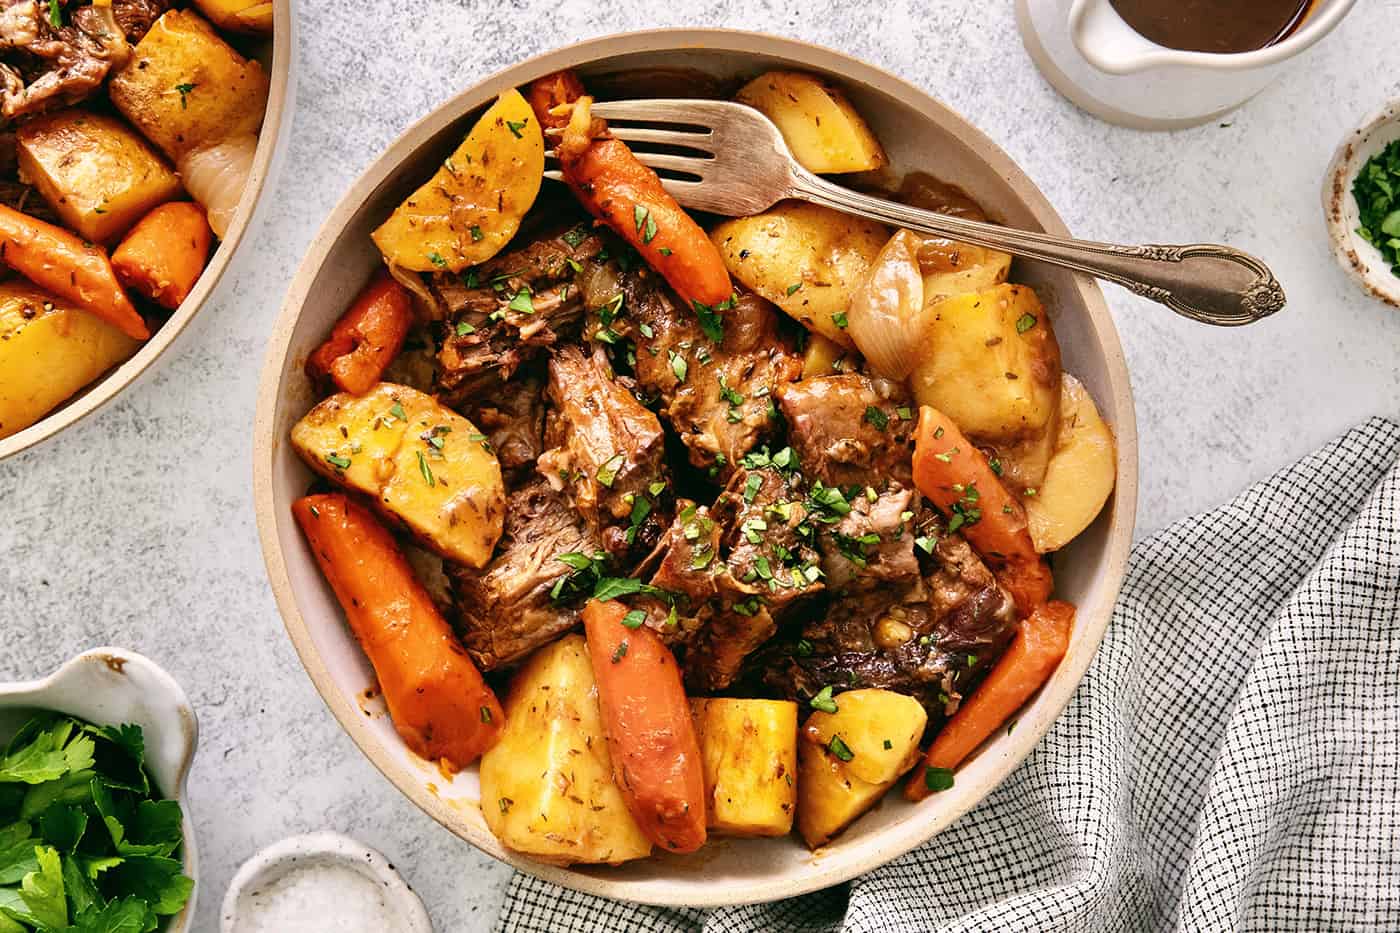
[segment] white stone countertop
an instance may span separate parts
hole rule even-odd
[[[0,679],[31,678],[87,647],[114,642],[155,657],[186,687],[199,715],[202,738],[189,795],[203,857],[197,930],[214,931],[221,897],[237,866],[257,849],[292,833],[323,829],[345,832],[383,851],[424,898],[440,931],[486,930],[499,906],[510,871],[451,836],[400,796],[357,751],[315,694],[285,635],[264,576],[251,503],[251,421],[264,341],[291,276],[320,221],[368,162],[409,123],[459,89],[520,58],[586,37],[644,27],[710,25],[769,31],[839,48],[925,87],[981,127],[1024,167],[1078,235],[1120,242],[1227,241],[1262,256],[1275,268],[1291,299],[1285,313],[1245,330],[1214,330],[1189,323],[1113,287],[1106,287],[1133,374],[1141,439],[1140,535],[1216,503],[1372,414],[1400,416],[1400,314],[1360,295],[1330,257],[1320,208],[1319,183],[1335,143],[1365,114],[1399,93],[1395,38],[1400,35],[1400,2],[1360,3],[1350,18],[1272,87],[1219,124],[1164,135],[1113,128],[1076,111],[1046,84],[1023,51],[1008,2],[905,0],[828,5],[782,0],[642,4],[605,0],[422,0],[418,2],[298,0],[297,113],[279,183],[215,298],[154,370],[107,408],[44,446],[0,464]]]

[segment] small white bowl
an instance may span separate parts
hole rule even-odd
[[[1400,138],[1400,99],[1395,99],[1372,114],[1340,144],[1328,168],[1322,191],[1323,205],[1334,255],[1345,270],[1352,275],[1366,292],[1393,307],[1400,308],[1400,278],[1393,273],[1378,249],[1366,241],[1356,232],[1359,225],[1359,211],[1351,190],[1354,179],[1365,164],[1393,141]]]
[[[268,929],[255,926],[252,919],[268,889],[295,871],[318,872],[331,885],[335,873],[352,872],[375,883],[387,913],[394,917],[394,933],[432,933],[432,925],[422,902],[381,853],[351,838],[332,832],[318,832],[288,838],[259,851],[240,868],[224,898],[221,916],[221,933],[241,933],[245,930]]]
[[[193,825],[187,801],[186,782],[197,746],[198,730],[195,714],[182,687],[166,672],[147,657],[119,648],[103,647],[83,652],[46,677],[36,681],[0,685],[0,740],[8,740],[35,711],[51,710],[101,725],[133,723],[142,727],[145,744],[146,767],[161,794],[180,803],[183,815],[183,872],[197,882],[183,911],[168,920],[163,933],[185,933],[192,928],[196,897],[199,893],[197,852]]]

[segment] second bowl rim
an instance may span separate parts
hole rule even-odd
[[[715,907],[777,900],[839,884],[882,865],[928,841],[977,804],[1029,754],[1068,704],[1097,650],[1125,573],[1136,513],[1138,472],[1136,420],[1127,366],[1114,321],[1097,282],[1077,276],[1084,305],[1099,344],[1112,393],[1126,401],[1114,426],[1120,450],[1120,472],[1103,560],[1103,575],[1112,580],[1102,623],[1069,675],[1046,688],[1044,726],[1017,730],[1010,751],[999,758],[988,790],[964,796],[936,817],[886,828],[883,838],[841,858],[823,857],[802,880],[759,879],[743,884],[716,885],[698,897],[656,892],[641,881],[608,878],[530,860],[505,848],[487,831],[463,826],[452,805],[417,786],[420,777],[380,752],[366,725],[364,713],[339,692],[299,609],[279,538],[272,464],[282,441],[273,434],[287,353],[310,287],[349,221],[415,150],[506,87],[514,87],[541,74],[632,54],[686,48],[717,48],[728,52],[779,57],[867,85],[932,119],[934,113],[956,121],[974,138],[978,155],[1003,177],[1047,232],[1068,235],[1068,228],[1043,193],[1008,154],[970,121],[910,81],[840,51],[804,41],[747,30],[684,27],[641,30],[604,35],[526,58],[485,76],[447,98],[399,133],[349,186],[308,245],[271,332],[260,377],[254,426],[253,486],[258,533],[268,576],[285,628],[318,694],[364,755],[408,799],[445,828],[487,854],[533,876],[584,893],[661,906]]]

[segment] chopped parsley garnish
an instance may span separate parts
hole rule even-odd
[[[842,762],[849,762],[855,757],[853,752],[839,734],[834,733],[827,747],[830,753]]]
[[[1364,165],[1353,182],[1352,193],[1357,205],[1360,224],[1356,232],[1379,251],[1394,275],[1400,276],[1400,138],[1391,142]]]
[[[931,537],[927,536],[919,536],[914,539],[914,544],[921,550],[928,554],[932,554],[934,549],[935,543]]]
[[[493,720],[492,710],[487,706],[484,705],[480,707],[480,718],[483,723],[491,723]]]
[[[752,503],[755,496],[762,486],[762,478],[757,475],[749,475],[746,481],[743,498],[746,503]]]
[[[578,247],[588,235],[588,230],[586,226],[581,225],[570,229],[563,234],[562,238],[569,247],[574,248]]]
[[[802,288],[802,282],[797,282],[788,286],[786,290],[787,296],[791,296]]]
[[[390,409],[389,415],[398,420],[407,420],[405,412],[400,403],[396,401]]]
[[[729,299],[709,307],[697,299],[692,301],[692,307],[696,314],[702,330],[706,337],[714,343],[722,343],[724,334],[722,320],[720,312],[734,308],[737,303],[737,295],[731,295]]]
[[[801,657],[809,657],[814,653],[814,648],[810,641],[803,639],[799,639],[794,646],[794,650],[797,655]]]
[[[951,789],[954,785],[954,773],[951,769],[928,766],[925,771],[925,785],[928,790],[935,792],[939,792]]]
[[[725,376],[722,372],[717,377],[721,389],[720,394],[722,399],[732,406],[738,406],[743,404],[745,400],[744,395],[731,388],[728,384]]]
[[[667,485],[665,481],[655,481],[648,488],[648,494],[654,497],[658,495],[665,490]]]
[[[481,241],[484,237],[483,231],[481,229],[479,225],[472,225],[470,228],[470,234],[473,241],[476,242]]]
[[[475,332],[475,327],[471,324],[467,322],[460,322],[456,324],[455,330],[456,336],[464,336],[469,335]]]
[[[672,371],[679,383],[686,380],[688,372],[688,363],[684,357],[672,350],[667,353]]]
[[[637,203],[634,207],[634,219],[636,231],[640,236],[643,244],[649,244],[657,234],[657,226],[648,208]]]
[[[431,487],[435,486],[436,482],[430,467],[422,451],[416,451],[419,468],[424,481]]]
[[[707,545],[697,549],[693,555],[691,563],[691,569],[701,570],[709,566],[713,559],[714,555],[713,550]]]
[[[429,253],[427,257],[431,264],[440,269],[446,268],[447,262],[438,252],[434,251]]]
[[[1022,314],[1015,323],[1015,327],[1018,334],[1023,334],[1034,327],[1037,322],[1037,317],[1028,312]]]
[[[846,312],[838,312],[831,315],[831,319],[833,323],[837,328],[844,329],[848,328],[848,320]]]
[[[900,419],[905,421],[912,420],[913,417],[911,408],[908,406],[901,406],[896,409],[897,414]]]
[[[351,465],[351,459],[332,453],[325,456],[325,461],[340,471],[346,469]]]
[[[883,748],[886,750],[890,750],[894,747],[890,739],[884,739],[883,742]]]
[[[522,286],[511,300],[507,306],[509,310],[521,313],[534,313],[535,309],[533,303],[531,293],[527,287]]]
[[[182,83],[176,85],[175,89],[180,95],[182,110],[187,109],[187,95],[193,91],[198,85],[195,83]],[[61,24],[61,15],[58,11],[59,9],[57,0],[50,0],[50,20],[57,29]]]
[[[506,121],[506,125],[516,139],[522,138],[521,130],[528,124],[528,119],[520,121]]]
[[[621,621],[624,626],[630,629],[636,629],[641,627],[646,621],[646,613],[642,610],[634,610],[627,611]]]
[[[1034,487],[1029,487],[1025,489],[1023,494],[1027,497],[1033,497],[1037,495],[1037,489]]]
[[[888,415],[881,409],[873,405],[868,405],[865,410],[863,420],[871,424],[878,430],[886,430],[889,420]]]
[[[618,473],[626,462],[625,454],[616,454],[599,467],[596,473],[596,479],[603,486],[611,488]]]
[[[507,813],[514,803],[513,799],[508,797],[502,797],[498,799],[498,807],[502,813]]]
[[[817,479],[808,493],[808,511],[818,520],[832,525],[851,511],[851,506],[839,488],[825,486]]]
[[[628,642],[624,639],[619,643],[611,657],[611,662],[615,664],[620,662],[626,656],[628,649]]]
[[[959,448],[955,446],[946,452],[935,455],[935,458],[944,463],[950,463],[954,455],[955,455],[959,452]]]
[[[667,247],[661,247],[658,251],[661,256],[668,257],[672,255],[672,250]]]
[[[832,695],[832,685],[826,685],[810,700],[810,706],[814,709],[823,712],[831,714],[838,712],[838,707]]]
[[[989,466],[993,473],[998,476],[1003,476],[1003,467],[1001,462],[998,457],[992,455],[989,459]]]

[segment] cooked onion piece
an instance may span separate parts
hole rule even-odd
[[[206,209],[209,223],[216,235],[223,238],[239,205],[251,167],[258,140],[256,134],[237,135],[185,154],[178,160],[177,167],[187,190]]]
[[[863,283],[855,290],[848,314],[848,333],[875,373],[887,378],[902,379],[908,376],[918,360],[917,349],[923,338],[924,281],[918,259],[922,239],[909,231],[900,229],[882,248]]]

